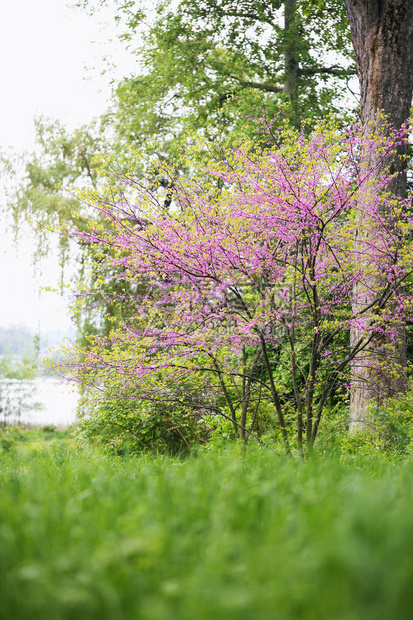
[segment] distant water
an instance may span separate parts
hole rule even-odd
[[[29,381],[9,380],[5,386],[3,382],[0,397],[0,422],[6,421],[10,423],[20,422],[25,424],[66,426],[76,422],[76,406],[79,398],[75,385],[52,378],[39,378]]]

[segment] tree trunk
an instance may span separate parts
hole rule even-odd
[[[298,71],[296,19],[296,6],[297,0],[285,0],[284,5],[284,33],[285,37],[284,46],[284,68],[285,72],[284,85],[284,91],[293,107],[297,106],[298,91],[297,93]]]
[[[361,93],[361,117],[366,136],[375,128],[368,124],[377,120],[382,112],[395,128],[400,128],[410,114],[413,86],[413,0],[345,0],[349,18]],[[350,430],[365,427],[368,408],[372,402],[381,403],[388,397],[405,390],[406,343],[405,330],[400,328],[396,342],[391,343],[377,337],[355,361],[352,370],[352,386],[350,402]],[[391,171],[401,171],[400,175],[391,181],[386,189],[403,198],[406,194],[406,178],[405,163],[399,155],[406,154],[406,144],[387,161]],[[374,292],[376,282],[372,279],[362,291],[358,288],[354,292],[353,307],[357,312],[363,304],[368,304]],[[355,248],[363,236],[363,228],[367,225],[365,213],[359,213]],[[369,367],[368,359],[379,362],[383,359],[386,363],[384,368]],[[354,328],[351,335],[352,345],[359,340],[360,333]],[[376,169],[379,155],[370,157],[368,165]],[[391,376],[390,367],[399,368],[398,377]]]

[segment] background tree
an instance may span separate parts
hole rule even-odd
[[[89,187],[95,186],[97,178],[95,157],[99,151],[104,151],[106,143],[104,137],[103,121],[94,123],[87,127],[81,127],[70,134],[60,122],[45,118],[36,118],[35,123],[36,152],[19,157],[15,162],[8,161],[15,176],[21,179],[8,201],[17,225],[22,218],[35,220],[39,254],[47,254],[50,238],[50,229],[61,230],[74,224],[80,226],[78,202],[73,193],[73,189],[80,186]],[[68,251],[68,235],[60,234],[61,259],[63,264]]]
[[[361,91],[361,118],[366,136],[376,129],[380,114],[384,114],[389,127],[400,128],[410,115],[413,86],[413,0],[408,0],[346,0]],[[380,361],[391,355],[394,360],[393,373],[377,366],[373,370],[362,356],[357,359],[354,367],[353,386],[351,397],[351,429],[365,425],[368,408],[372,401],[381,402],[386,398],[406,389],[406,337],[404,328],[400,328],[398,338],[391,342],[382,337],[372,340],[371,351]],[[389,155],[387,163],[394,175],[384,189],[401,198],[406,197],[406,170],[407,140]],[[356,303],[368,305],[380,282],[373,278],[364,291],[355,290]],[[360,207],[358,214],[358,236],[356,244],[363,239],[364,230],[369,227],[368,216]],[[376,168],[380,153],[372,153],[369,163],[372,169]],[[353,328],[352,339],[358,339],[358,331]],[[386,123],[382,122],[382,130],[386,128]]]
[[[282,112],[284,103],[289,103],[288,116],[296,125],[304,118],[320,118],[329,112],[343,112],[342,101],[348,80],[355,71],[352,59],[347,17],[343,3],[336,0],[321,2],[295,0],[262,2],[247,0],[212,0],[169,2],[159,2],[153,11],[145,10],[143,1],[135,0],[122,5],[117,12],[124,29],[123,37],[137,55],[140,65],[140,73],[120,82],[116,90],[114,114],[119,133],[127,142],[144,145],[154,136],[158,138],[160,152],[167,153],[183,130],[203,129],[214,138],[217,132],[234,131],[240,123],[245,125],[245,115],[260,115],[264,108],[270,116]]]

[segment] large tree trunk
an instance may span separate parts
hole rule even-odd
[[[410,114],[413,85],[413,0],[345,0],[350,22],[352,37],[361,89],[361,118],[367,136],[374,128],[368,123],[377,121],[381,113],[385,114],[388,120],[396,128],[400,128]],[[393,343],[377,338],[371,342],[368,349],[355,360],[352,372],[352,387],[350,403],[350,431],[365,426],[368,407],[373,402],[381,402],[387,398],[405,390],[406,341],[404,329],[399,329],[398,338]],[[386,189],[403,198],[406,194],[406,179],[405,164],[400,157],[407,148],[402,146],[388,163],[391,171],[401,171],[400,175],[391,181]],[[359,310],[362,304],[368,304],[377,283],[372,279],[363,290],[355,289],[353,304],[355,311]],[[355,241],[355,247],[362,242],[363,228],[368,225],[366,213],[358,214],[358,237]],[[361,334],[354,328],[350,336],[352,344],[358,341]],[[368,165],[376,169],[378,156],[370,158]],[[399,371],[396,379],[390,370],[391,366]],[[374,361],[373,368],[367,360]],[[380,370],[381,361],[385,363]]]

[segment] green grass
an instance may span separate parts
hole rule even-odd
[[[61,439],[42,449],[38,443],[18,444],[1,455],[0,500],[0,619],[15,620],[34,618],[96,620],[184,619],[367,620],[411,619],[413,611],[413,466],[407,463],[396,467],[371,461],[342,463],[315,459],[305,464],[289,461],[266,450],[251,450],[244,455],[235,449],[200,454],[183,460],[149,456],[122,459],[75,447]]]

